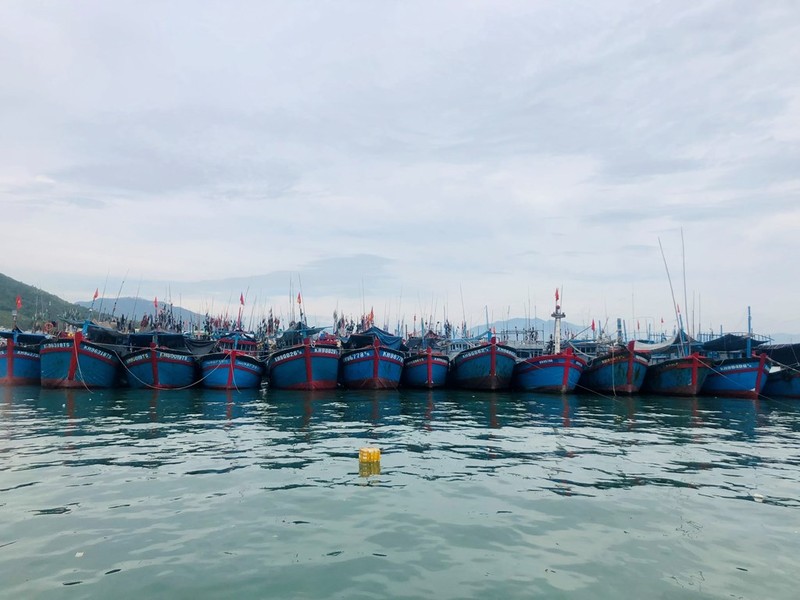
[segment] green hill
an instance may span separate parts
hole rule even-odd
[[[0,328],[8,329],[14,325],[14,317],[12,313],[16,310],[16,300],[19,295],[21,302],[21,307],[17,312],[17,325],[20,329],[27,330],[39,329],[44,322],[61,319],[65,316],[75,319],[82,319],[89,315],[88,309],[73,304],[33,286],[20,282],[0,273]]]

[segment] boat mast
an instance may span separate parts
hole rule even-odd
[[[566,316],[561,310],[561,307],[559,303],[559,291],[556,287],[555,296],[555,310],[550,316],[555,319],[554,330],[554,354],[560,354],[561,350],[561,327],[560,323],[562,318]]]
[[[746,357],[750,358],[752,351],[752,338],[751,315],[751,308],[749,305],[747,309],[748,333],[746,341]]]
[[[687,295],[686,276],[685,248],[683,230],[681,226],[682,263],[683,274],[684,302],[685,311],[689,311],[688,299]],[[687,327],[689,335],[694,336],[694,316],[692,310],[691,322],[691,326],[688,320],[688,314],[687,317]]]

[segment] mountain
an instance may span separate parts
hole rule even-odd
[[[14,325],[13,311],[17,311],[16,324],[21,329],[30,331],[35,323],[41,326],[45,321],[59,320],[65,317],[74,320],[82,320],[90,317],[96,321],[106,321],[124,315],[129,319],[139,320],[143,315],[155,313],[153,301],[140,298],[125,297],[117,299],[109,298],[97,298],[94,302],[86,301],[71,303],[38,288],[21,282],[0,273],[0,328],[9,329]],[[174,317],[187,322],[202,322],[203,316],[180,307],[173,307]],[[21,308],[16,310],[16,300],[19,295],[21,302]],[[165,302],[159,302],[159,308],[167,306]]]
[[[39,324],[67,316],[73,319],[82,319],[89,315],[87,310],[33,286],[20,282],[0,273],[0,328],[11,328],[14,323],[13,311],[17,312],[16,322],[19,329],[30,330],[35,322]],[[16,300],[19,295],[21,302],[21,307],[17,310]]]
[[[773,341],[770,343],[779,344],[783,343],[787,344],[792,343],[796,343],[800,342],[800,335],[796,334],[780,333],[769,334]]]
[[[82,301],[75,303],[79,306],[89,308],[93,304],[95,312],[104,314],[110,317],[119,317],[123,315],[128,319],[138,321],[145,315],[153,315],[156,311],[153,300],[132,297],[108,298],[98,297],[94,302],[88,301]],[[172,305],[172,312],[176,319],[189,323],[202,323],[204,316],[184,308]],[[167,302],[158,301],[159,310],[170,306]]]
[[[531,328],[540,333],[540,337],[544,334],[544,339],[548,339],[554,330],[554,320],[545,320],[538,318],[529,319],[523,318],[511,318],[511,319],[489,323],[489,329],[492,329],[499,334],[506,331],[512,340],[517,332],[522,335],[523,330]],[[589,327],[574,324],[566,321],[562,321],[561,326],[562,336],[567,337],[571,334],[589,337],[591,336],[591,331]],[[487,328],[485,324],[472,327],[469,331],[471,335],[479,335],[485,333]]]

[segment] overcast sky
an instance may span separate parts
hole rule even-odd
[[[165,296],[196,310],[237,301],[244,291],[248,307],[272,305],[284,313],[301,283],[308,312],[327,320],[335,307],[353,315],[374,306],[377,321],[446,310],[453,321],[483,322],[486,306],[491,319],[551,313],[554,289],[561,285],[567,319],[576,323],[618,318],[671,325],[676,320],[658,238],[671,272],[677,303],[705,329],[744,330],[750,304],[757,332],[800,332],[798,261],[800,243],[800,10],[796,1],[463,1],[46,2],[4,0],[0,5],[0,178],[2,273],[74,301],[90,299],[96,287],[115,295]],[[686,294],[683,285],[681,228],[685,242]]]

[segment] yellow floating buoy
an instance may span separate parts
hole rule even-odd
[[[380,474],[380,449],[373,447],[364,447],[359,450],[359,475],[362,477],[367,477]]]
[[[364,447],[359,450],[359,463],[376,463],[380,461],[380,449],[373,447]]]

